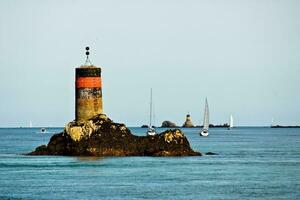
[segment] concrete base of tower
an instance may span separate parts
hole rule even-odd
[[[76,69],[75,93],[75,118],[77,122],[83,122],[88,120],[95,115],[103,113],[102,96],[102,89],[101,72],[101,68],[93,66],[83,66]]]

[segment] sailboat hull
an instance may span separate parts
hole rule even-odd
[[[156,134],[155,130],[148,130],[147,133],[148,136],[154,136]]]
[[[209,134],[207,130],[203,130],[200,132],[200,136],[202,136],[207,137]]]

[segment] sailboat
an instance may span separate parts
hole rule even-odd
[[[204,117],[203,124],[203,128],[201,132],[200,131],[200,136],[208,136],[209,134],[208,130],[209,128],[209,109],[207,99],[207,97],[205,101]]]
[[[29,124],[29,128],[32,128],[32,121],[30,121]]]
[[[274,127],[274,118],[272,118],[271,123],[271,128]]]
[[[46,133],[46,128],[41,128],[40,131],[40,133]]]
[[[232,129],[233,127],[233,117],[234,116],[230,115],[230,120],[228,130]]]
[[[153,108],[152,103],[152,89],[151,87],[150,94],[150,114],[149,127],[147,133],[147,135],[152,136],[156,134],[156,132],[155,128],[152,127],[152,114],[153,116],[152,111],[152,106]]]

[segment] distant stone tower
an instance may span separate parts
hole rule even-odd
[[[183,127],[194,127],[193,122],[192,124],[192,120],[190,114],[187,114],[186,119],[186,120],[183,125]]]
[[[103,113],[102,96],[101,72],[101,68],[92,65],[89,59],[89,47],[86,47],[86,61],[84,65],[76,69],[75,93],[75,118],[77,122],[83,122],[89,119],[95,115]]]

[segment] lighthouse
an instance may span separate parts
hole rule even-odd
[[[194,127],[193,122],[192,124],[192,119],[189,113],[188,115],[187,113],[186,118],[186,119],[183,125],[183,127]]]
[[[101,68],[95,66],[90,62],[89,55],[89,47],[86,47],[86,60],[85,64],[75,69],[75,74],[76,78],[75,79],[75,120],[78,122],[83,122],[88,120],[95,115],[103,113],[102,94]]]

